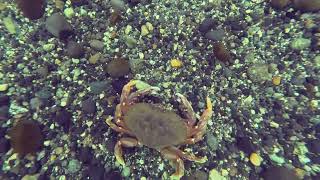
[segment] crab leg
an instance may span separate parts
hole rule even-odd
[[[123,166],[125,166],[125,161],[124,163],[123,155],[122,146],[125,147],[132,147],[139,146],[140,144],[137,139],[133,138],[126,137],[122,138],[118,141],[117,142],[114,149],[114,153],[117,161],[119,163]]]
[[[182,160],[176,152],[175,150],[170,147],[166,147],[168,148],[161,149],[160,152],[163,156],[164,158],[169,160],[170,161],[174,163],[175,173],[170,176],[175,179],[180,179],[184,174],[184,164]]]
[[[203,163],[207,161],[207,157],[197,157],[193,154],[182,151],[175,147],[171,146],[163,149],[159,152],[163,155],[163,157],[169,160],[175,164],[175,167],[176,171],[172,176],[173,178],[177,178],[177,179],[181,178],[184,174],[184,165],[182,159],[186,159],[190,161],[194,161],[199,163]]]
[[[188,125],[193,126],[195,124],[196,120],[196,116],[192,107],[190,103],[186,98],[186,97],[179,93],[175,94],[180,98],[181,102],[182,109],[184,113],[185,117],[186,115]]]
[[[127,99],[130,94],[132,89],[135,85],[136,84],[136,80],[132,80],[130,81],[125,85],[124,86],[122,90],[121,96],[120,99],[120,103],[127,102]]]
[[[206,100],[207,108],[203,113],[201,116],[199,121],[197,125],[192,128],[189,135],[188,136],[192,138],[188,138],[185,143],[190,144],[192,144],[196,142],[200,141],[205,133],[207,123],[210,118],[211,118],[212,114],[212,105],[211,101],[209,97],[207,97]]]

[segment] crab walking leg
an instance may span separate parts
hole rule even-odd
[[[122,117],[121,107],[119,103],[116,107],[115,113],[114,117],[115,115],[115,123],[119,126],[123,127],[123,128],[127,129],[125,125],[121,119]]]
[[[174,163],[175,168],[176,172],[170,176],[175,179],[180,179],[184,174],[184,165],[182,160],[174,150],[169,147],[167,148],[161,149],[160,152],[162,154],[164,158],[169,160],[170,161]]]
[[[122,146],[125,147],[133,147],[138,146],[140,145],[137,139],[134,138],[124,137],[125,138],[121,138],[116,144],[114,150],[115,155],[117,162],[121,164],[123,166],[125,166],[125,161],[124,163],[123,155]]]
[[[187,123],[192,126],[195,124],[196,120],[196,116],[192,107],[190,103],[186,98],[186,97],[179,93],[175,94],[179,97],[181,101],[181,105],[185,115],[187,118]]]
[[[190,161],[193,161],[199,163],[205,163],[207,161],[207,157],[206,156],[202,157],[198,157],[191,153],[185,152],[175,147],[172,146],[167,148],[169,149],[176,154],[181,158],[186,159]]]

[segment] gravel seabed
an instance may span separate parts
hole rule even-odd
[[[208,162],[201,164],[185,160],[185,175],[182,179],[257,179],[274,167],[284,167],[307,179],[318,179],[320,171],[320,112],[319,108],[320,46],[320,12],[301,12],[294,9],[292,5],[279,9],[271,7],[269,2],[262,0],[210,0],[202,1],[192,0],[182,1],[154,0],[102,1],[94,0],[75,5],[68,1],[48,1],[43,18],[32,21],[24,17],[13,2],[0,3],[0,70],[0,179],[73,179],[167,179],[174,171],[173,167],[155,150],[146,147],[124,148],[124,157],[127,167],[123,168],[115,160],[113,149],[119,135],[105,124],[106,117],[113,115],[123,85],[132,79],[138,79],[160,88],[159,95],[160,103],[174,109],[177,107],[175,93],[184,94],[191,103],[198,116],[205,109],[205,96],[210,97],[213,103],[213,115],[208,124],[207,131],[203,140],[193,145],[181,146],[181,149],[192,152],[199,156],[208,156]],[[8,133],[16,121],[25,118],[39,123],[43,136],[43,145],[37,153],[20,158],[10,146]],[[60,12],[75,30],[67,42],[52,35],[46,26],[46,19],[56,12]],[[107,66],[116,56],[129,60],[130,72],[116,77],[109,72]],[[231,57],[227,62],[218,58],[213,48],[216,41],[223,43]],[[173,58],[181,62],[181,66],[173,67],[170,63]],[[121,18],[114,20],[114,9],[121,11]],[[75,42],[75,48],[66,45],[71,41]],[[258,159],[249,158],[256,154]]]

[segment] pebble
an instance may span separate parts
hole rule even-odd
[[[276,166],[274,167],[270,167],[265,170],[262,174],[262,176],[264,179],[265,180],[279,180],[283,179],[292,180],[299,180],[299,178],[295,175],[294,171],[285,167]]]
[[[4,137],[0,138],[0,153],[5,153],[10,149],[10,145],[9,140]]]
[[[315,139],[307,141],[307,146],[309,151],[316,154],[320,155],[320,139]]]
[[[236,143],[238,148],[248,154],[250,154],[254,152],[255,152],[256,148],[256,147],[252,142],[252,140],[248,137],[237,137],[236,140],[237,142]]]
[[[96,111],[96,106],[95,101],[91,98],[87,98],[89,99],[84,100],[81,105],[82,107],[83,112],[88,113],[95,113]]]
[[[249,158],[251,163],[255,166],[260,166],[261,164],[262,159],[259,154],[255,153],[251,153],[250,158]]]
[[[81,165],[79,161],[75,159],[71,159],[71,161],[70,159],[67,166],[67,170],[71,173],[75,173],[77,172],[81,169]]]
[[[123,177],[128,177],[130,174],[130,168],[128,167],[124,167],[121,173]]]
[[[65,39],[73,33],[73,29],[70,23],[66,20],[64,16],[59,13],[55,13],[46,19],[45,26],[48,32],[50,32],[52,35],[61,39]]]
[[[99,60],[101,56],[101,53],[97,53],[95,54],[91,56],[90,55],[89,62],[91,64],[96,64]]]
[[[48,44],[43,45],[43,49],[47,52],[48,52],[52,51],[55,47],[55,44],[50,43]]]
[[[9,105],[10,101],[10,97],[4,94],[0,94],[0,106],[4,106],[7,105],[5,106]]]
[[[70,19],[71,18],[74,16],[74,12],[73,8],[69,7],[70,8],[66,8],[64,11],[64,15],[68,18]]]
[[[127,25],[125,29],[125,34],[128,35],[132,30],[132,26],[131,25]]]
[[[179,68],[182,67],[183,64],[181,60],[177,59],[172,59],[170,62],[171,67],[175,68]]]
[[[268,70],[268,65],[266,64],[258,63],[250,66],[247,71],[249,78],[254,82],[263,82],[271,79],[272,77]]]
[[[0,92],[3,92],[7,90],[9,86],[8,84],[0,84]]]
[[[133,38],[134,37],[128,36],[126,36],[125,38],[125,42],[128,47],[130,48],[134,48],[136,46],[137,42],[138,41]]]
[[[93,94],[99,94],[105,90],[107,90],[109,85],[111,84],[107,81],[95,81],[97,82],[93,82],[89,84],[90,90]]]
[[[141,36],[145,36],[149,34],[149,31],[146,25],[142,25],[141,28]]]
[[[11,19],[13,18],[8,17],[4,17],[6,18],[3,18],[3,23],[5,27],[10,34],[15,34],[16,32],[16,27],[15,22]]]
[[[318,0],[293,0],[293,3],[295,8],[304,12],[312,12],[320,10],[320,1]]]
[[[26,120],[20,120],[8,133],[8,134],[10,138],[10,143],[14,151],[15,152],[23,156],[29,153],[34,153],[38,151],[41,147],[43,143],[43,139],[42,132],[39,125],[36,121]]]
[[[68,132],[72,122],[72,114],[66,110],[64,109],[59,110],[61,111],[56,112],[55,118],[55,122],[56,122],[61,126],[62,126],[64,131],[67,132]]]
[[[9,116],[10,115],[9,112],[9,107],[5,105],[3,106],[1,106],[0,109],[0,120],[6,120]]]
[[[49,89],[45,87],[35,93],[35,96],[38,97],[43,100],[49,100],[51,97],[51,93]]]
[[[23,176],[21,180],[38,180],[38,176],[39,178],[40,174],[28,174],[24,176]]]
[[[227,178],[221,175],[216,169],[212,169],[211,171],[210,169],[209,176],[209,180],[227,180]]]
[[[67,45],[67,55],[72,58],[79,58],[83,57],[83,56],[85,52],[84,48],[83,48],[82,44],[80,44],[74,41],[69,41]]]
[[[122,58],[116,58],[112,60],[108,63],[106,67],[106,71],[111,77],[116,78],[121,77],[127,75],[130,71],[130,66],[129,61]]]
[[[110,3],[111,5],[115,10],[122,11],[125,9],[125,3],[121,0],[111,0]]]
[[[281,84],[281,77],[279,76],[274,76],[272,79],[272,81],[273,85],[277,86]]]
[[[219,60],[224,63],[228,63],[231,59],[232,58],[230,53],[228,49],[227,49],[223,43],[219,42],[213,44],[213,50],[215,57]]]
[[[206,140],[207,143],[211,151],[216,151],[218,149],[219,145],[219,143],[216,137],[211,133],[207,133]]]
[[[278,9],[282,9],[287,6],[290,2],[290,0],[271,0],[270,2],[272,7]]]
[[[199,31],[204,34],[208,32],[208,31],[212,29],[217,25],[216,21],[211,18],[206,18],[208,19],[204,19],[200,25],[199,27]]]
[[[102,51],[104,47],[104,43],[102,41],[98,40],[91,40],[89,43],[91,48],[92,48],[98,51]]]
[[[208,31],[205,35],[206,38],[213,41],[219,41],[223,40],[223,39],[225,35],[225,33],[223,29],[217,29],[219,30],[214,30]]]
[[[290,45],[291,45],[291,48],[295,50],[302,50],[307,48],[310,47],[311,43],[311,40],[310,39],[302,38],[297,38],[293,40]]]
[[[39,108],[43,105],[43,103],[40,98],[36,97],[35,97],[31,99],[30,100],[30,108],[34,110],[38,109]]]

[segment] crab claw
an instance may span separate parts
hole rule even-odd
[[[188,121],[188,123],[191,127],[192,126],[196,123],[196,116],[192,107],[192,106],[185,96],[179,93],[175,94],[180,98],[181,102],[182,110],[184,111],[184,115],[185,115]]]

